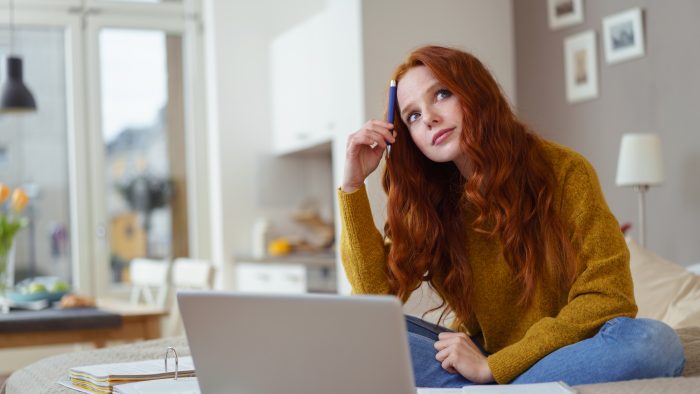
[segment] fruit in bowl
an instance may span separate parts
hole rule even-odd
[[[26,302],[44,300],[51,302],[59,301],[62,296],[70,292],[70,286],[67,282],[56,277],[37,277],[26,279],[20,282],[15,286],[14,291],[9,293],[9,298],[17,302]]]
[[[48,291],[45,285],[41,283],[31,283],[27,288],[26,294],[36,294],[47,293]]]
[[[57,280],[53,285],[50,290],[52,291],[50,292],[66,292],[70,291],[70,285],[66,282],[61,280]]]

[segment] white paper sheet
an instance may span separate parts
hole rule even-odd
[[[189,378],[167,379],[163,379],[125,384],[121,384],[114,387],[113,393],[118,394],[154,394],[158,393],[179,394],[201,394],[196,377],[191,377]]]
[[[549,383],[528,384],[508,385],[484,385],[466,386],[462,388],[417,388],[417,394],[512,394],[516,393],[521,394],[574,394],[577,392],[563,382],[553,382]]]
[[[550,382],[548,383],[526,384],[492,385],[484,385],[466,386],[462,388],[462,394],[512,394],[516,393],[521,394],[575,394],[576,392],[563,382]]]

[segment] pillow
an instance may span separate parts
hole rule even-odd
[[[678,264],[665,260],[639,245],[633,240],[628,237],[627,241],[630,252],[630,263],[634,287],[635,296],[639,309],[638,317],[646,317],[660,320],[675,328],[694,326],[700,326],[700,278]]]

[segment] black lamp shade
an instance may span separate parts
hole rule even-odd
[[[22,59],[18,57],[7,56],[7,76],[2,87],[2,91],[0,99],[0,112],[36,111],[36,103],[32,94],[23,82],[23,76]]]

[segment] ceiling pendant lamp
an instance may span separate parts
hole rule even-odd
[[[10,0],[10,50],[6,60],[6,76],[3,83],[0,98],[0,112],[4,113],[13,112],[19,112],[36,111],[36,103],[32,94],[23,82],[23,71],[22,60],[20,57],[13,55],[14,47],[14,0]]]

